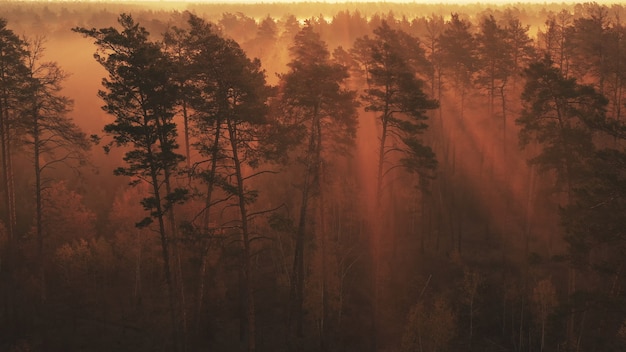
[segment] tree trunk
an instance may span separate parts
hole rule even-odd
[[[256,333],[255,310],[254,298],[252,286],[251,271],[251,256],[249,226],[247,216],[247,210],[245,196],[244,180],[241,167],[241,162],[238,156],[238,144],[237,127],[236,122],[228,120],[229,137],[232,150],[232,156],[235,168],[235,172],[237,183],[237,188],[238,204],[241,218],[242,238],[243,246],[242,260],[245,301],[245,309],[247,325],[247,352],[254,352],[256,349]]]
[[[297,229],[293,269],[290,292],[291,307],[288,320],[288,329],[292,329],[291,322],[294,315],[296,322],[295,333],[298,338],[303,337],[303,314],[305,269],[304,268],[304,253],[306,230],[306,224],[308,213],[308,206],[311,195],[311,191],[319,180],[319,155],[317,141],[317,129],[321,128],[320,123],[317,106],[313,113],[308,147],[306,157],[306,169],[304,177],[298,227]]]
[[[0,293],[4,294],[4,300],[3,304],[8,320],[12,318],[14,324],[9,323],[9,326],[14,326],[13,331],[17,331],[17,319],[18,313],[15,302],[17,297],[14,280],[16,242],[16,221],[14,205],[14,190],[12,177],[11,146],[10,136],[9,109],[8,102],[6,98],[7,91],[3,89],[3,96],[0,101],[0,153],[0,159],[2,159],[2,190],[4,194],[5,206],[8,213],[5,225],[7,233],[7,240],[5,252],[0,255],[4,255],[2,267],[0,269],[0,286],[2,286]],[[8,331],[9,337],[12,331]]]
[[[500,88],[501,107],[502,109],[503,132],[503,154],[506,160],[506,147],[507,137],[507,126],[506,105],[505,87],[505,83],[504,82]],[[505,169],[506,167],[506,162],[504,165]],[[505,170],[505,174],[507,174],[506,172]]]
[[[317,175],[320,179],[316,182],[318,187],[319,201],[320,206],[318,207],[319,215],[319,219],[318,234],[320,241],[322,272],[321,306],[320,337],[319,342],[321,351],[324,352],[327,348],[327,339],[329,319],[328,294],[327,249],[327,245],[326,240],[327,232],[325,220],[325,210],[324,193],[322,187],[323,170],[321,165],[322,139],[322,135],[321,126],[317,125],[317,142],[316,158],[320,164],[317,168]]]
[[[211,164],[210,171],[207,182],[207,193],[205,199],[205,205],[201,233],[206,233],[207,237],[211,235],[209,230],[210,222],[210,212],[217,168],[218,151],[221,131],[221,120],[218,118],[216,122],[216,128],[214,138],[213,147],[211,153]],[[205,238],[202,242],[201,247],[201,263],[198,281],[198,292],[196,308],[196,329],[199,328],[200,317],[202,313],[205,280],[208,257],[210,238]]]
[[[37,251],[39,263],[40,295],[41,302],[45,302],[46,298],[46,293],[45,270],[46,266],[44,249],[43,245],[42,202],[41,168],[40,165],[40,142],[39,115],[36,111],[33,111],[33,142],[35,181],[36,215],[36,227]]]
[[[378,161],[377,174],[376,197],[376,205],[378,211],[381,207],[384,171],[385,151],[386,140],[387,136],[388,114],[388,108],[386,108],[382,117],[381,118],[381,122],[382,128],[380,140]]]
[[[190,152],[189,131],[189,120],[187,108],[187,101],[183,98],[182,105],[183,120],[184,128],[184,138],[186,158],[186,162],[187,168],[190,168],[191,164]]]
[[[181,262],[178,246],[178,235],[175,212],[174,208],[175,204],[168,204],[167,215],[171,234],[170,238],[171,244],[171,252],[174,263],[174,269],[172,279],[176,294],[175,303],[178,311],[177,314],[181,320],[180,325],[176,324],[180,330],[179,343],[182,351],[186,351],[186,311],[184,285]],[[163,180],[166,190],[166,196],[172,195],[171,178],[171,166],[165,162],[163,169],[164,178]],[[168,145],[167,136],[164,135],[163,128],[164,121],[159,118],[155,119],[159,131],[162,131],[158,135],[161,146]],[[160,211],[161,217],[163,214]]]
[[[472,297],[470,297],[470,318],[469,345],[471,350],[471,348],[473,337],[473,320],[474,316],[473,312],[474,312],[473,304],[474,298]]]
[[[2,105],[0,108],[0,142],[2,150],[3,185],[5,196],[5,205],[8,213],[6,225],[7,229],[9,247],[11,248],[13,245],[16,229],[15,193],[13,178],[11,147],[11,131],[10,116],[8,100],[6,96],[7,92],[3,92]]]
[[[165,279],[168,290],[168,296],[172,334],[172,339],[174,346],[174,351],[180,351],[180,342],[179,327],[177,317],[175,299],[175,290],[171,272],[170,261],[168,237],[166,232],[162,204],[162,199],[159,188],[160,181],[158,178],[158,173],[155,165],[150,165],[151,183],[153,190],[152,192],[155,199],[155,203],[158,223],[162,254]],[[152,150],[148,150],[148,154],[152,154]]]
[[[491,118],[494,118],[494,114],[495,108],[494,110],[495,100],[495,62],[492,61],[491,64],[490,71],[489,102],[489,114]]]
[[[138,308],[141,304],[142,298],[142,264],[141,266],[142,258],[142,245],[140,244],[137,249],[137,254],[135,260],[135,282],[133,292],[134,303],[133,301],[134,306]],[[139,230],[136,235],[139,239]]]
[[[543,349],[545,345],[546,329],[546,318],[544,317],[542,317],[541,322],[541,347],[540,351],[543,352]]]
[[[381,293],[380,290],[381,261],[382,251],[381,247],[382,243],[382,219],[377,219],[373,226],[373,239],[370,244],[372,247],[374,272],[373,273],[373,281],[372,328],[372,351],[378,351],[379,317],[379,302]],[[383,179],[384,175],[385,148],[386,144],[388,122],[389,110],[388,103],[386,100],[386,105],[380,118],[382,127],[380,138],[377,172],[376,197],[376,210],[377,214],[381,214],[382,204]]]
[[[522,351],[523,345],[523,333],[524,313],[524,298],[522,294],[521,299],[520,319],[519,326],[519,351]]]

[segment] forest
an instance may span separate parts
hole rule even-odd
[[[446,4],[368,2],[324,3],[58,2],[3,1],[0,10],[0,351],[275,351],[279,352],[626,351],[626,43],[625,6],[618,3]]]

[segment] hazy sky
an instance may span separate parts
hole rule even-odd
[[[260,2],[264,3],[283,2],[319,2],[336,3],[347,2],[344,0],[78,0],[76,1],[89,2],[120,2],[124,3],[131,2],[178,3],[255,3]],[[456,3],[460,4],[483,3],[511,4],[526,3],[562,3],[587,2],[584,0],[577,1],[569,0],[562,1],[530,0],[447,0],[389,0],[384,1],[370,0],[351,0],[348,2],[384,2],[407,3],[430,3],[434,4],[439,3]],[[612,1],[597,0],[596,2],[601,4],[616,3],[620,3],[620,0]],[[50,1],[61,1],[66,2],[69,0],[47,0]],[[32,1],[39,1],[37,0],[29,0]]]

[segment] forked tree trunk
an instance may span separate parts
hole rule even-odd
[[[165,226],[163,209],[162,206],[162,198],[159,187],[160,182],[156,168],[156,166],[150,164],[150,170],[151,184],[153,188],[152,194],[155,199],[155,205],[157,214],[158,228],[161,245],[163,264],[165,279],[168,291],[168,297],[172,334],[172,339],[174,346],[174,351],[181,351],[179,327],[176,310],[174,282],[173,282],[170,263],[169,244],[168,238]],[[151,148],[149,146],[148,154],[152,154]]]
[[[175,306],[177,310],[177,315],[181,322],[177,326],[179,330],[179,341],[182,352],[186,350],[186,337],[187,333],[186,312],[184,285],[180,255],[178,245],[178,235],[175,212],[175,204],[168,205],[167,214],[170,230],[170,236],[171,258],[173,261],[174,269],[172,272],[172,281],[175,294]],[[171,176],[171,171],[170,166],[166,164],[163,168],[164,177],[163,181],[165,185],[166,192],[166,196],[172,195]],[[161,146],[168,144],[167,137],[160,133],[158,135]],[[159,131],[163,131],[163,121],[159,118],[155,119]],[[159,211],[160,216],[164,215]]]

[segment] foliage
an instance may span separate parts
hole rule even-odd
[[[476,57],[474,38],[470,32],[471,24],[461,18],[458,13],[453,13],[450,20],[446,23],[446,27],[439,40],[440,50],[440,59],[447,75],[451,80],[455,89],[460,92],[464,92],[468,89],[472,82],[473,71],[475,73]]]
[[[484,5],[378,4],[189,4],[189,12],[155,10],[140,4],[24,4],[9,2],[0,7],[0,45],[1,179],[0,200],[0,280],[0,350],[180,350],[427,351],[624,350],[625,197],[624,52],[623,5],[594,4]],[[121,159],[116,178],[52,167],[88,156],[104,175]],[[79,23],[98,27],[74,29],[95,42],[97,62],[85,57],[85,42],[74,44],[67,29]],[[103,142],[109,159],[99,150],[88,150],[84,130],[99,130],[106,124]],[[90,97],[103,76],[104,113],[93,112]],[[40,39],[22,39],[14,33],[45,34],[49,40],[45,60]],[[518,132],[523,151],[515,151],[509,133]],[[41,226],[44,247],[38,252],[35,226]],[[33,185],[41,184],[42,207],[38,207]],[[375,187],[379,162],[385,181]],[[507,126],[507,116],[519,117],[517,126]],[[38,183],[35,169],[46,171]],[[375,192],[385,196],[378,207]]]
[[[432,67],[427,59],[418,39],[413,37],[402,31],[392,30],[384,20],[379,28],[374,29],[374,38],[364,37],[356,41],[354,53],[366,71],[368,88],[362,98],[365,103],[365,110],[377,113],[377,120],[381,126],[378,162],[378,177],[377,196],[380,201],[383,178],[390,169],[386,166],[390,160],[389,152],[400,152],[399,161],[408,171],[418,173],[422,182],[431,177],[437,163],[435,157],[430,147],[424,145],[420,137],[428,126],[425,122],[427,118],[426,111],[438,108],[438,102],[428,97],[424,91],[424,81],[418,77],[429,77]]]
[[[559,69],[553,66],[553,62],[547,57],[541,61],[532,63],[526,71],[527,82],[522,96],[524,108],[517,122],[521,127],[520,134],[520,142],[523,147],[532,141],[542,145],[543,149],[529,161],[533,164],[537,164],[542,171],[555,171],[559,187],[569,194],[572,187],[586,177],[586,162],[592,157],[594,149],[590,125],[601,123],[605,118],[606,99],[589,86],[578,84],[575,78],[565,78]]]
[[[404,334],[402,340],[402,346],[401,351],[445,351],[455,336],[456,315],[448,304],[443,298],[439,298],[430,304],[418,303],[412,307],[407,318],[407,322]]]

